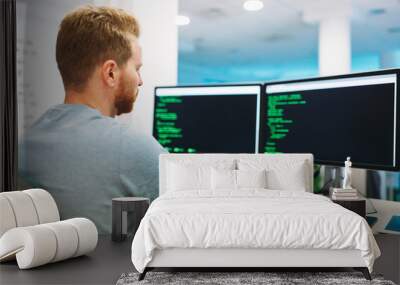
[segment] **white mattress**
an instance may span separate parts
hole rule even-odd
[[[359,250],[366,265],[371,272],[374,260],[381,254],[366,220],[354,213],[332,202],[328,198],[305,192],[249,189],[237,191],[224,191],[217,193],[210,193],[194,191],[187,191],[166,193],[154,201],[144,217],[134,238],[132,246],[132,262],[140,273],[152,259],[156,249],[180,248],[251,248],[290,249],[352,249]]]

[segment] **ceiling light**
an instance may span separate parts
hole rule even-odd
[[[263,7],[264,6],[262,1],[258,0],[248,0],[244,2],[243,7],[245,10],[250,11],[257,11],[262,9]]]
[[[190,18],[186,16],[182,15],[178,15],[176,18],[176,25],[181,26],[188,25],[190,22]]]

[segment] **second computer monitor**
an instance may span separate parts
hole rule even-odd
[[[265,103],[262,108],[264,116],[260,144],[260,151],[272,153],[280,152],[291,153],[300,152],[313,153],[316,163],[341,166],[348,155],[350,156],[354,167],[388,170],[396,170],[400,169],[398,128],[399,120],[399,92],[398,88],[399,70],[386,70],[382,71],[293,81],[270,83],[265,85]]]
[[[259,117],[261,85],[222,85],[216,86],[158,87],[155,90],[155,101],[153,131],[153,135],[166,150],[175,153],[254,153],[258,151]]]

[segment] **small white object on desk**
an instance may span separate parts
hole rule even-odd
[[[351,170],[352,162],[350,161],[350,157],[347,157],[346,161],[344,162],[345,166],[344,174],[343,187],[344,188],[331,188],[331,192],[330,195],[333,200],[355,200],[359,199],[358,194],[356,189],[352,188],[351,183]]]
[[[343,189],[352,189],[351,182],[351,177],[352,169],[351,171],[352,162],[350,161],[350,157],[347,157],[347,159],[344,163],[345,165],[344,176],[343,185]]]

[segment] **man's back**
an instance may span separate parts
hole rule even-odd
[[[115,197],[128,196],[143,196],[153,199],[158,196],[158,154],[165,152],[162,148],[152,137],[144,135],[135,131],[127,125],[121,123],[112,118],[101,115],[99,111],[90,108],[84,105],[72,104],[62,104],[49,109],[32,127],[24,136],[20,149],[20,159],[19,168],[23,179],[34,187],[40,187],[49,191],[55,199],[63,219],[80,216],[89,218],[93,220],[101,233],[109,233],[111,229],[111,199]]]

